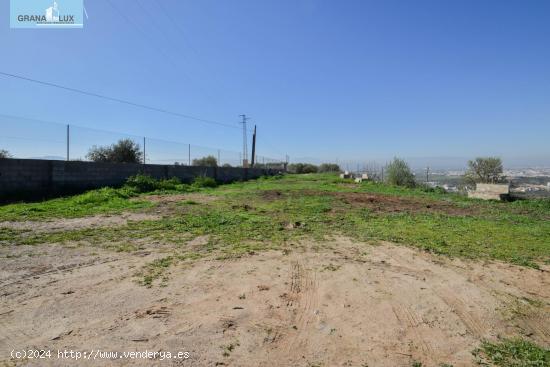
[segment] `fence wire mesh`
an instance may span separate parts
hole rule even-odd
[[[197,165],[197,160],[209,156],[214,157],[218,166],[242,167],[244,158],[242,152],[203,146],[189,143],[172,141],[143,136],[113,132],[70,124],[32,119],[5,115],[0,115],[0,150],[4,150],[13,158],[90,161],[88,154],[93,147],[105,147],[114,144],[123,139],[129,139],[137,145],[144,156],[144,163],[149,164],[176,165]],[[257,155],[254,167],[284,168],[284,160]],[[249,163],[252,157],[247,157]]]

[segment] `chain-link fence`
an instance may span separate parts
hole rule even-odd
[[[170,165],[197,165],[197,160],[207,157],[214,157],[218,166],[242,167],[245,159],[251,163],[251,157],[243,157],[242,152],[214,148],[141,136],[119,133],[73,125],[4,115],[0,115],[0,151],[4,151],[7,156],[13,158],[90,161],[88,154],[93,147],[106,147],[128,138],[140,148],[142,163]],[[254,167],[263,167],[283,169],[285,163],[283,159],[271,158],[256,154]]]

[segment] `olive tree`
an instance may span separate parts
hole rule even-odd
[[[328,163],[324,163],[320,165],[318,169],[318,172],[322,173],[327,172],[340,172],[341,170],[338,164]]]
[[[202,166],[213,167],[217,167],[217,160],[214,156],[210,155],[201,158],[193,159],[192,164],[194,166]]]
[[[393,161],[388,164],[386,168],[386,182],[392,185],[402,186],[409,187],[414,187],[416,184],[415,177],[410,168],[408,164],[403,160],[399,158],[394,158]]]
[[[465,181],[471,183],[497,183],[502,182],[504,178],[503,173],[503,168],[501,159],[497,157],[477,157],[477,158],[468,162],[468,169],[464,176]]]
[[[143,155],[139,144],[129,139],[121,139],[116,143],[109,146],[93,146],[85,157],[88,159],[95,162],[129,163],[141,163]]]
[[[0,159],[3,158],[12,158],[12,156],[7,150],[1,149],[0,150]]]
[[[319,168],[315,165],[306,163],[293,163],[288,166],[288,171],[292,173],[300,174],[311,173],[317,173]]]

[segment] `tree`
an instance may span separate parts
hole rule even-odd
[[[89,151],[86,157],[90,160],[96,162],[128,163],[141,163],[143,155],[139,144],[129,139],[121,139],[116,143],[109,146],[102,146],[98,147],[94,145]]]
[[[464,176],[465,181],[471,183],[495,183],[502,182],[504,178],[503,173],[503,168],[501,159],[497,157],[478,157],[474,160],[468,161],[468,169]]]
[[[8,150],[0,149],[0,159],[5,158],[3,159],[8,158],[12,158],[12,155],[7,151]]]
[[[302,174],[309,173],[317,173],[318,171],[318,167],[312,164],[304,163],[293,163],[288,166],[288,171],[292,173]]]
[[[319,166],[318,171],[319,172],[323,173],[324,172],[340,172],[341,170],[338,164],[328,163],[324,163]]]
[[[395,158],[386,168],[386,181],[390,184],[400,186],[410,187],[414,187],[416,184],[414,175],[411,170],[407,163],[403,159]]]
[[[208,156],[196,159],[193,159],[192,164],[194,166],[200,166],[217,167],[217,160],[214,156],[210,155]]]

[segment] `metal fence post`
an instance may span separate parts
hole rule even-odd
[[[146,137],[143,137],[143,163],[145,166],[146,162]]]
[[[69,161],[70,159],[70,126],[71,125],[67,124],[66,129],[66,160]]]

